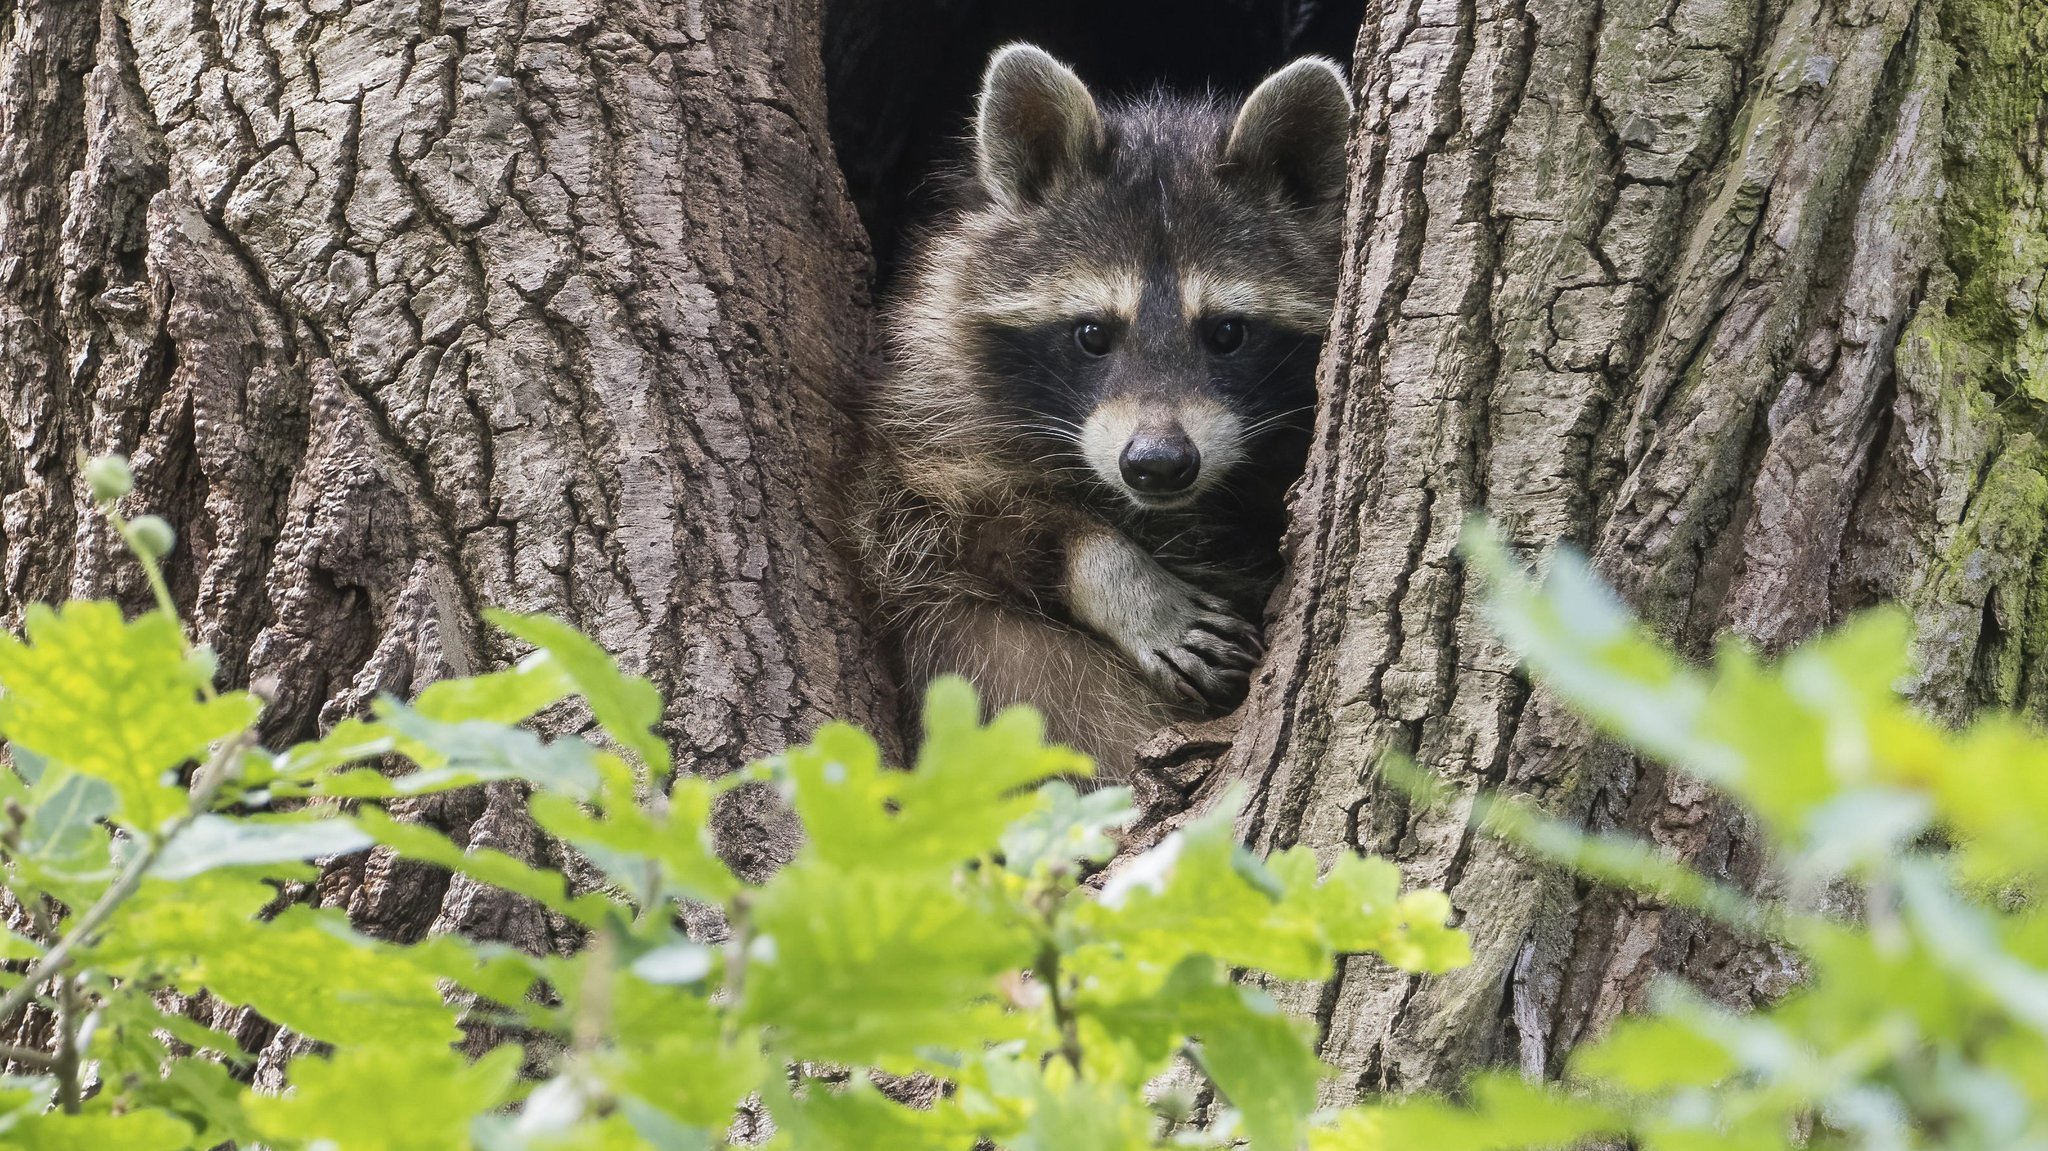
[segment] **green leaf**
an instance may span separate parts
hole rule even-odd
[[[122,1151],[180,1151],[191,1146],[195,1132],[189,1125],[165,1113],[140,1112],[120,1115],[100,1114],[67,1115],[58,1113],[20,1117],[0,1133],[0,1147],[28,1151],[107,1151],[116,1147]]]
[[[1104,1044],[1122,1044],[1134,1058],[1109,1064],[1111,1077],[1135,1089],[1164,1070],[1169,1059],[1192,1039],[1198,1064],[1239,1112],[1253,1151],[1292,1151],[1301,1144],[1308,1114],[1314,1109],[1318,1084],[1327,1070],[1314,1053],[1312,1033],[1305,1022],[1285,1015],[1262,990],[1232,984],[1226,971],[1210,958],[1195,956],[1181,961],[1157,991],[1121,998],[1110,981],[1084,981],[1075,1005],[1091,1073],[1103,1077]]]
[[[1500,538],[1481,519],[1467,522],[1460,545],[1467,562],[1486,583],[1485,617],[1505,644],[1524,658],[1549,688],[1573,704],[1575,710],[1653,757],[1685,766],[1710,778],[1726,779],[1735,768],[1735,752],[1706,736],[1701,722],[1708,706],[1707,684],[1643,631],[1574,553],[1560,549],[1552,555],[1542,585],[1531,584],[1509,556]]]
[[[227,1033],[205,1025],[182,1013],[165,1010],[147,996],[116,995],[108,998],[101,1010],[104,1025],[113,1028],[124,1028],[150,1038],[154,1043],[156,1031],[167,1033],[171,1038],[196,1050],[235,1061],[247,1061],[239,1040]]]
[[[258,918],[276,894],[270,886],[232,869],[204,872],[176,883],[150,879],[114,920],[119,929],[91,949],[88,958],[123,975],[133,971],[156,972],[189,995],[205,989],[227,1003],[247,1005],[273,1021],[312,1038],[336,1044],[386,1045],[452,1043],[459,1039],[454,1008],[441,996],[442,967],[413,949],[375,941],[354,931],[341,911],[294,906],[267,918]]]
[[[919,1065],[912,1056],[922,1048],[972,1052],[1014,1030],[995,1002],[1001,977],[1029,966],[1036,953],[1035,939],[1015,913],[995,914],[944,875],[930,878],[844,870],[813,858],[784,867],[755,897],[751,919],[762,939],[749,963],[739,1017],[746,1025],[769,1027],[777,1052],[790,1058],[906,1071]]]
[[[0,960],[9,961],[38,959],[45,953],[45,947],[36,941],[11,930],[0,928]]]
[[[917,769],[904,777],[895,797],[901,811],[894,826],[911,844],[898,843],[895,853],[916,860],[950,862],[985,855],[1013,823],[1041,807],[1043,800],[1033,786],[1058,776],[1083,777],[1092,774],[1092,764],[1073,749],[1046,743],[1043,719],[1029,708],[1009,707],[983,725],[979,701],[965,679],[942,677],[927,688]]]
[[[374,841],[348,820],[336,819],[233,817],[209,814],[197,817],[168,842],[149,869],[152,876],[166,880],[186,879],[215,868],[293,862],[348,854],[368,848]]]
[[[1712,881],[1668,852],[1635,837],[1611,834],[1590,834],[1569,823],[1546,816],[1523,801],[1485,797],[1475,807],[1486,830],[1576,874],[1650,894],[1658,900],[1701,913],[1721,923],[1748,931],[1764,930],[1777,921],[1777,914],[1737,889]]]
[[[619,1112],[643,1145],[651,1151],[715,1151],[726,1146],[722,1137],[709,1128],[692,1126],[678,1122],[667,1113],[631,1096],[619,1099]]]
[[[537,652],[520,661],[514,668],[478,675],[437,681],[424,688],[413,701],[412,708],[425,718],[444,723],[479,721],[510,725],[526,720],[576,690],[576,682],[556,658],[546,652]]]
[[[1040,1088],[1026,1131],[1011,1144],[1013,1151],[1148,1151],[1153,1145],[1149,1134],[1153,1121],[1150,1111],[1141,1106],[1131,1091],[1080,1081],[1055,1087],[1049,1083]]]
[[[524,1117],[480,1116],[471,1129],[476,1151],[715,1151],[718,1147],[711,1133],[665,1124],[657,1135],[633,1120],[644,1113],[644,1106],[632,1100],[621,1100],[619,1112],[595,1118],[588,1117],[543,1130],[526,1121]]]
[[[663,706],[658,690],[646,678],[623,674],[608,654],[569,625],[545,615],[516,615],[490,610],[484,614],[488,622],[542,650],[585,698],[595,719],[610,737],[636,754],[654,776],[667,775],[671,765],[668,748],[652,729],[659,723]]]
[[[146,1092],[153,1105],[196,1126],[198,1136],[190,1141],[194,1148],[212,1148],[229,1141],[242,1145],[254,1144],[256,1133],[249,1125],[243,1104],[251,1093],[228,1066],[203,1058],[182,1058],[154,1068],[137,1068],[136,1075],[160,1075]]]
[[[30,793],[31,813],[22,833],[22,851],[47,867],[60,868],[69,873],[106,870],[110,865],[109,836],[100,823],[114,813],[118,800],[113,786],[102,778],[61,770],[43,774]]]
[[[594,1061],[602,1078],[621,1098],[634,1100],[683,1128],[721,1130],[729,1126],[741,1103],[770,1077],[770,1068],[756,1049],[739,1046],[707,1032],[712,1028],[688,1028],[632,1044],[617,1055]],[[690,1068],[690,1075],[675,1074],[678,1068]]]
[[[1130,788],[1115,787],[1080,793],[1064,780],[1053,780],[1039,788],[1041,808],[1017,818],[1004,830],[1000,842],[1006,868],[1022,876],[1073,870],[1077,862],[1098,863],[1108,860],[1116,850],[1116,840],[1107,833],[1138,817]]]
[[[1928,954],[1950,979],[1972,987],[2000,1006],[2006,1017],[2048,1037],[2048,969],[2008,952],[1993,914],[1966,901],[1955,891],[1941,865],[1929,860],[1914,860],[1900,865],[1897,875],[1902,907]]]
[[[1574,1148],[1591,1139],[1618,1136],[1628,1129],[1626,1119],[1601,1104],[1559,1092],[1556,1088],[1501,1075],[1481,1075],[1469,1085],[1470,1106],[1461,1106],[1430,1097],[1414,1097],[1390,1105],[1363,1107],[1342,1115],[1332,1127],[1310,1133],[1310,1151],[1406,1151],[1411,1148],[1427,1148],[1431,1151],[1509,1151]]]
[[[219,1056],[247,1062],[236,1040],[175,1012],[164,1011],[144,995],[103,987],[87,1053],[98,1062],[98,1077],[110,1110],[165,1112],[192,1125],[191,1146],[205,1149],[226,1142],[248,1145],[256,1139],[241,1105],[249,1090]],[[197,1058],[171,1058],[169,1046],[160,1034],[168,1031],[177,1041],[213,1054]]]
[[[1445,895],[1431,889],[1401,894],[1399,871],[1390,862],[1374,857],[1340,855],[1320,878],[1315,854],[1299,846],[1279,853],[1267,860],[1267,869],[1280,880],[1284,906],[1318,924],[1333,951],[1340,954],[1377,953],[1388,963],[1405,971],[1438,974],[1464,967],[1472,958],[1467,934],[1449,925],[1454,913]]]
[[[205,756],[212,743],[246,729],[258,716],[258,701],[245,693],[227,693],[213,699],[201,698],[209,677],[203,662],[190,659],[178,621],[154,611],[129,623],[111,602],[70,602],[57,611],[31,604],[25,615],[26,643],[0,635],[0,734],[16,746],[109,783],[121,800],[110,819],[147,833],[185,810],[188,798],[173,773],[181,764]]]
[[[1666,1018],[1628,1018],[1617,1021],[1605,1036],[1573,1053],[1569,1066],[1573,1077],[1586,1080],[1604,1080],[1643,1094],[1677,1087],[1711,1087],[1735,1073],[1739,1065],[1722,1045],[1679,1020]]]
[[[975,1146],[978,1131],[945,1102],[926,1110],[912,1109],[883,1096],[863,1075],[846,1085],[830,1085],[813,1079],[799,1097],[781,1089],[768,1095],[778,1134],[768,1147],[782,1151],[960,1151]]]
[[[1031,710],[1011,707],[984,726],[974,692],[963,680],[948,676],[933,683],[926,695],[925,734],[916,771],[906,773],[885,769],[872,739],[844,723],[824,725],[809,744],[778,756],[777,769],[792,787],[791,803],[807,830],[806,855],[828,865],[848,869],[932,872],[990,854],[1008,828],[1049,801],[1031,786],[1060,774],[1084,775],[1091,769],[1086,759],[1068,749],[1045,744],[1042,720]]]
[[[533,796],[528,806],[537,824],[545,831],[576,848],[597,865],[641,907],[651,904],[650,884],[656,877],[670,892],[709,902],[722,902],[740,891],[740,883],[715,851],[710,822],[711,808],[723,784],[685,777],[676,780],[660,815],[641,808],[629,793],[622,796],[608,786],[602,810],[592,813],[569,797],[543,794]]]
[[[416,1043],[345,1048],[329,1058],[301,1056],[288,1069],[290,1090],[282,1096],[252,1096],[247,1105],[255,1126],[265,1138],[293,1147],[327,1141],[341,1151],[462,1151],[470,1146],[471,1121],[510,1100],[523,1052],[515,1046],[499,1047],[472,1064],[448,1047]]]
[[[703,982],[717,967],[717,957],[709,947],[686,940],[679,940],[642,953],[633,960],[628,969],[641,979],[655,984],[693,984]]]
[[[398,748],[397,738],[384,724],[351,718],[342,720],[320,739],[297,744],[272,762],[272,770],[276,776],[289,780],[312,781],[339,768],[393,754]]]
[[[395,749],[421,765],[417,771],[393,777],[368,768],[328,776],[317,789],[319,794],[347,798],[390,798],[438,792],[499,780],[518,780],[583,799],[595,795],[599,780],[592,747],[573,736],[546,743],[527,730],[481,720],[448,723],[434,720],[387,697],[375,705],[380,718],[396,737]]]
[[[1334,954],[1323,926],[1302,908],[1288,906],[1276,894],[1280,886],[1233,837],[1234,806],[1227,802],[1113,874],[1103,887],[1100,902],[1079,908],[1076,915],[1106,943],[1117,945],[1137,960],[1167,971],[1189,955],[1208,955],[1230,966],[1260,969],[1284,979],[1323,979],[1331,974]]]
[[[1097,1078],[1141,1084],[1157,1076],[1190,1038],[1199,1036],[1204,1019],[1236,1006],[1235,991],[1224,968],[1208,956],[1191,956],[1178,963],[1162,982],[1142,977],[1081,977],[1071,999],[1088,1071]],[[1124,1058],[1113,1058],[1119,1047]]]
[[[1239,1114],[1252,1151],[1295,1151],[1303,1141],[1309,1114],[1315,1108],[1318,1084],[1327,1069],[1314,1053],[1312,1032],[1306,1021],[1289,1017],[1259,989],[1233,986],[1228,1000],[1218,996],[1195,1024],[1200,1041],[1193,1051],[1197,1062]]]
[[[47,759],[26,748],[14,746],[4,747],[7,758],[23,781],[32,786],[41,781],[47,766]]]

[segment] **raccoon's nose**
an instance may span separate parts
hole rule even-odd
[[[1169,494],[1185,490],[1195,481],[1200,469],[1200,451],[1185,434],[1168,435],[1141,433],[1130,438],[1121,454],[1119,467],[1123,478],[1135,491],[1157,494]]]

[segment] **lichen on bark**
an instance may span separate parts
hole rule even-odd
[[[1940,76],[1946,126],[1938,201],[1919,214],[1942,235],[1943,254],[1898,351],[1899,407],[1923,434],[1894,444],[1881,464],[1914,499],[1903,512],[1888,507],[1887,527],[1911,516],[1924,543],[1924,568],[1880,588],[1911,603],[1920,625],[1914,691],[1925,703],[1951,718],[1981,706],[2019,707],[2036,716],[2048,714],[2048,676],[2039,664],[2048,651],[2048,583],[2042,568],[2044,524],[2048,517],[2048,299],[2041,286],[2048,267],[2048,8],[1988,0],[1949,0],[1937,7],[1943,54]]]

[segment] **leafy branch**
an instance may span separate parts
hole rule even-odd
[[[1392,867],[1317,873],[1292,856],[1267,873],[1235,844],[1227,811],[1190,826],[1134,867],[1138,880],[1098,899],[1077,878],[1115,848],[1109,832],[1134,817],[1128,790],[1075,788],[1091,767],[1020,709],[986,720],[969,687],[949,680],[929,691],[921,761],[907,772],[884,764],[871,737],[837,723],[741,776],[779,789],[807,835],[798,856],[764,882],[742,882],[713,849],[711,810],[736,782],[670,776],[660,696],[571,629],[544,617],[490,617],[531,651],[510,668],[437,684],[274,756],[257,747],[258,699],[214,685],[214,665],[174,612],[160,561],[175,541],[160,520],[116,511],[133,483],[124,465],[101,459],[87,468],[95,496],[148,575],[159,609],[129,620],[104,602],[30,609],[21,637],[0,636],[0,728],[19,770],[1,774],[8,893],[37,920],[36,938],[0,936],[0,949],[27,969],[0,999],[0,1017],[18,1012],[55,984],[55,1050],[21,1054],[42,1076],[0,1089],[0,1148],[89,1145],[160,1151],[257,1144],[279,1151],[557,1151],[730,1146],[737,1116],[757,1115],[801,1151],[926,1147],[1137,1151],[1156,1142],[1146,1085],[1187,1054],[1227,1106],[1214,1133],[1174,1133],[1174,1146],[1219,1148],[1247,1133],[1255,1151],[1296,1151],[1309,1133],[1318,1076],[1312,1031],[1231,982],[1233,970],[1327,978],[1339,955],[1376,950],[1417,972],[1450,969],[1468,954],[1443,902],[1401,902]],[[277,901],[277,881],[311,879],[308,862],[370,847],[504,890],[583,930],[575,954],[535,956],[439,934],[409,947],[366,937],[337,910]],[[535,824],[588,864],[576,878],[393,816],[379,804],[497,781],[521,783]],[[324,1053],[292,1061],[284,1094],[258,1093],[203,1053],[241,1059],[240,1044],[165,1005],[200,993],[259,1014]],[[596,719],[599,740],[542,737],[532,718],[573,697]],[[945,1088],[913,1107],[875,1086],[907,1079]],[[687,936],[709,909],[730,928],[722,948]]]

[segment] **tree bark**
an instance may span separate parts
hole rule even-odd
[[[1474,1065],[1505,1061],[1540,1075],[1669,970],[1738,1002],[1782,990],[1787,965],[1644,900],[1582,889],[1475,834],[1465,809],[1416,813],[1373,770],[1382,748],[1409,753],[1464,793],[1504,786],[1593,827],[1633,830],[1739,883],[1762,866],[1743,825],[1700,789],[1599,743],[1521,681],[1478,620],[1453,550],[1464,516],[1487,510],[1528,547],[1577,544],[1654,624],[1695,652],[1728,633],[1773,650],[1879,598],[1905,600],[1923,625],[1917,698],[1943,715],[2048,702],[2048,588],[2037,559],[2048,514],[2044,155],[2048,16],[2018,0],[1373,0],[1358,41],[1350,235],[1315,453],[1295,501],[1294,574],[1276,601],[1268,666],[1240,718],[1154,742],[1145,776],[1161,831],[1239,780],[1251,782],[1250,842],[1391,854],[1417,883],[1448,887],[1479,949],[1471,970],[1422,982],[1354,961],[1332,986],[1289,991],[1322,1024],[1339,1091],[1452,1086]],[[230,678],[274,686],[271,739],[284,742],[437,676],[497,666],[516,654],[479,621],[483,606],[556,612],[657,681],[670,701],[664,732],[687,770],[721,773],[841,715],[892,737],[897,716],[832,539],[835,482],[854,446],[845,393],[867,364],[867,257],[825,136],[817,0],[286,0],[0,0],[0,614],[71,595],[142,595],[76,482],[77,451],[129,453],[147,506],[180,529],[173,588]],[[396,939],[456,929],[545,949],[574,942],[528,904],[373,855],[330,871],[319,895]],[[421,804],[412,814],[470,842],[573,868],[536,837],[510,788]],[[727,813],[728,848],[749,869],[786,857],[790,835],[759,805]]]
[[[1523,680],[1482,623],[1454,551],[1465,516],[1487,512],[1533,555],[1559,541],[1581,548],[1651,625],[1697,654],[1728,634],[1771,652],[1882,598],[1906,602],[1921,625],[1915,698],[1943,716],[1991,705],[2041,710],[2048,683],[2048,582],[2042,572],[2048,300],[2039,293],[2048,243],[2048,10],[2010,0],[1606,0],[1378,0],[1358,40],[1350,240],[1323,384],[1318,443],[1294,505],[1293,576],[1277,599],[1271,656],[1239,725],[1152,747],[1154,786],[1176,806],[1199,807],[1235,779],[1254,785],[1243,829],[1255,847],[1384,852],[1417,884],[1446,887],[1476,945],[1472,968],[1422,981],[1360,959],[1328,987],[1290,989],[1326,1030],[1322,1055],[1344,1072],[1336,1092],[1455,1087],[1472,1067],[1498,1062],[1553,1075],[1570,1046],[1640,999],[1654,974],[1675,971],[1738,1004],[1782,993],[1792,964],[1644,898],[1583,888],[1475,832],[1468,799],[1483,788],[1526,795],[1590,828],[1634,832],[1726,881],[1757,884],[1763,861],[1742,822],[1700,786],[1604,745]],[[1448,811],[1415,811],[1374,769],[1382,749],[1411,755],[1466,798]],[[1208,778],[1195,769],[1224,736],[1235,741]]]
[[[13,621],[27,602],[112,593],[139,599],[138,579],[89,508],[76,453],[127,452],[139,480],[131,505],[163,513],[179,531],[173,590],[230,681],[270,684],[269,740],[301,739],[385,693],[406,697],[433,678],[501,666],[517,653],[479,618],[484,607],[551,612],[579,626],[666,694],[665,734],[685,771],[719,774],[804,738],[827,717],[891,732],[896,715],[830,527],[854,432],[843,400],[868,357],[868,256],[826,140],[816,0],[724,0],[658,5],[590,0],[102,0],[0,0],[0,384],[10,436],[0,450],[0,610]],[[573,942],[530,903],[373,853],[329,870],[319,896],[394,939],[453,929],[543,950]],[[465,842],[572,868],[533,832],[516,787],[422,802],[410,813]],[[793,830],[757,795],[722,814],[725,848],[742,870],[767,870],[793,851]]]

